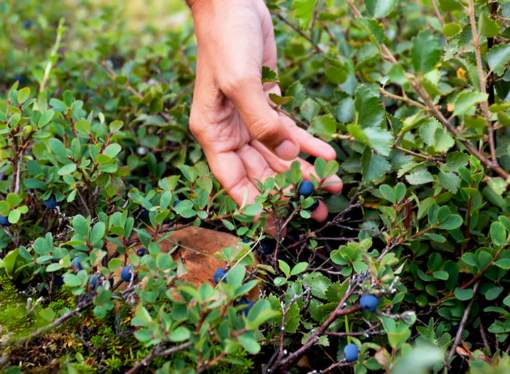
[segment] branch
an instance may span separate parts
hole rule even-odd
[[[159,351],[159,347],[155,347],[150,354],[140,361],[136,363],[134,367],[125,373],[127,374],[134,374],[143,367],[147,365],[150,360],[156,357],[166,356],[185,349],[193,345],[191,341],[163,351]]]
[[[475,296],[478,290],[478,287],[481,281],[477,281],[474,286],[473,291],[473,295],[471,300],[468,306],[465,310],[463,317],[459,326],[459,328],[453,344],[449,353],[446,362],[448,366],[450,361],[451,360],[462,337],[463,332],[470,312],[475,300]]]
[[[467,288],[481,277],[490,267],[494,265],[495,262],[503,251],[504,247],[502,247],[495,255],[494,257],[488,265],[470,281],[461,287],[459,289],[463,290]],[[444,301],[454,295],[454,292],[450,292],[450,293],[443,297],[437,302],[436,306],[437,306]]]
[[[471,26],[473,38],[472,42],[471,42],[475,50],[476,59],[481,91],[483,94],[487,94],[486,87],[486,79],[484,74],[480,48],[480,37],[477,32],[476,25],[474,4],[474,0],[469,0],[469,10],[468,10]],[[494,141],[493,128],[489,111],[488,101],[484,100],[481,104],[484,115],[488,125],[488,133],[490,150],[492,162],[497,165],[497,160],[495,150],[495,145]]]
[[[280,14],[275,12],[270,12],[274,15],[279,19],[290,27],[301,36],[306,39],[309,43],[311,43],[315,50],[319,53],[324,53],[324,52],[318,45],[314,44],[310,37],[301,30]]]

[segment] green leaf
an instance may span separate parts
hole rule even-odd
[[[301,29],[306,29],[308,28],[314,12],[316,6],[317,0],[294,0],[292,4],[292,9],[296,10],[295,17],[299,20],[299,24]]]
[[[23,104],[30,96],[30,88],[26,87],[20,90],[19,91],[17,97],[18,104]]]
[[[77,170],[76,164],[72,163],[64,166],[58,171],[58,174],[62,176],[67,175],[72,173]]]
[[[291,270],[289,266],[285,261],[279,260],[278,259],[280,269],[281,269],[286,276],[289,277],[290,275]]]
[[[445,12],[449,12],[457,10],[462,10],[464,9],[463,5],[459,2],[455,0],[439,0],[439,7],[441,11]]]
[[[479,19],[478,30],[480,34],[488,38],[491,38],[496,36],[500,34],[500,29],[496,22],[490,19],[488,15],[485,13],[481,13],[479,17]]]
[[[365,128],[364,131],[372,148],[380,154],[384,156],[389,156],[389,155],[394,138],[392,133],[384,129],[378,128]]]
[[[172,331],[169,335],[169,337],[170,341],[177,342],[185,341],[185,340],[189,339],[190,335],[190,334],[189,330],[184,327],[178,327],[178,328]]]
[[[461,27],[459,24],[455,23],[448,23],[443,29],[443,34],[447,37],[452,37],[456,35],[461,31]]]
[[[491,224],[490,231],[490,236],[493,243],[498,246],[506,244],[506,230],[503,224],[499,222],[494,222]]]
[[[73,227],[76,233],[84,238],[87,238],[89,233],[89,225],[88,221],[84,217],[80,215],[77,215],[73,218],[72,223]]]
[[[377,47],[384,42],[385,33],[384,26],[378,22],[376,20],[362,17],[357,19],[360,23],[363,28],[367,33],[372,41]]]
[[[103,239],[105,233],[106,227],[104,223],[102,222],[98,222],[93,228],[90,237],[90,242],[93,246],[94,245]]]
[[[438,39],[434,36],[430,30],[426,30],[419,33],[417,37],[413,40],[412,55],[412,61],[413,67],[416,73],[420,72],[422,73],[426,73],[434,69],[441,59],[442,55],[441,49],[439,47]]]
[[[363,180],[368,183],[373,182],[377,179],[382,177],[386,172],[390,171],[391,167],[387,160],[382,157],[374,153],[367,147],[364,151],[361,159],[362,167]]]
[[[354,118],[355,112],[354,101],[353,99],[349,97],[341,101],[338,105],[336,111],[336,116],[338,121],[345,124],[345,123],[349,123]]]
[[[292,97],[293,99],[291,103],[292,108],[293,107],[297,107],[301,105],[305,99],[306,97],[306,92],[304,86],[298,81],[296,81],[290,85],[285,93],[286,97]]]
[[[455,194],[458,190],[460,183],[460,179],[456,174],[452,173],[444,172],[440,172],[438,176],[439,181],[442,186],[449,191]]]
[[[253,333],[249,332],[251,333],[246,333],[239,336],[238,341],[239,339],[239,342],[246,351],[252,354],[255,354],[259,352],[261,347],[260,346],[257,342],[253,336]]]
[[[38,122],[38,126],[41,127],[45,126],[47,124],[52,120],[55,113],[53,110],[48,110],[43,113]]]
[[[457,97],[454,103],[454,109],[453,116],[459,115],[463,115],[477,104],[488,99],[488,94],[484,94],[477,92],[470,91],[472,92],[463,92],[459,95]]]
[[[248,216],[254,216],[258,214],[262,211],[263,207],[264,206],[260,203],[255,203],[248,206],[243,210],[243,214],[247,215]]]
[[[434,179],[431,173],[425,170],[420,170],[416,172],[405,176],[406,179],[410,184],[415,185],[419,185],[432,182],[434,181]]]
[[[434,145],[435,149],[439,152],[445,152],[449,150],[454,144],[454,141],[452,137],[449,133],[449,132],[440,127],[435,130],[434,135]]]
[[[495,265],[503,269],[507,269],[506,270],[510,269],[510,258],[504,258],[502,259],[498,259],[495,263]]]
[[[21,214],[20,210],[16,209],[11,211],[10,212],[8,218],[8,219],[11,224],[15,224],[19,221]]]
[[[291,102],[293,99],[293,97],[286,97],[278,95],[273,93],[269,93],[269,99],[273,102],[279,106],[281,106]]]
[[[468,289],[462,290],[461,288],[457,287],[454,292],[456,298],[463,301],[471,299],[473,296],[473,291],[472,289]]]
[[[384,109],[379,99],[379,96],[374,94],[367,86],[362,85],[356,90],[355,99],[355,109],[357,118],[357,122],[362,128],[373,127],[380,127],[384,120]]]
[[[42,318],[48,321],[53,321],[56,315],[52,308],[48,307],[40,311],[39,315],[40,314]]]
[[[122,147],[118,144],[111,144],[101,153],[111,158],[114,158],[122,149]]]
[[[394,205],[396,202],[396,198],[395,191],[388,185],[384,184],[379,187],[381,194],[385,199],[393,203]]]
[[[434,145],[435,143],[435,134],[436,130],[442,128],[442,125],[434,118],[429,118],[421,125],[420,130],[420,135],[423,141],[428,145]]]
[[[308,131],[313,134],[318,136],[325,141],[329,141],[332,139],[332,135],[336,132],[337,124],[332,115],[328,114],[323,116],[317,117],[314,119],[312,124]]]
[[[447,230],[453,230],[460,227],[462,225],[463,221],[461,216],[453,214],[454,215],[451,215],[443,222],[440,225],[441,228]]]
[[[490,68],[493,71],[499,72],[503,65],[510,60],[510,44],[500,44],[492,47],[489,51],[486,57]]]
[[[320,108],[319,104],[312,99],[308,98],[301,104],[300,109],[301,114],[309,122],[313,120],[318,114],[320,110]]]
[[[453,153],[448,153],[447,160],[446,164],[448,168],[456,172],[459,167],[464,166],[468,163],[469,157],[466,153],[460,152],[451,152]]]
[[[76,122],[74,126],[76,131],[79,133],[87,135],[90,133],[91,129],[90,123],[87,121],[83,119]]]
[[[386,17],[393,9],[397,5],[398,0],[364,0],[367,10],[372,17],[381,18]]]
[[[345,69],[333,66],[326,68],[325,74],[327,79],[332,83],[338,85],[344,83],[347,79],[348,75]]]
[[[266,83],[273,82],[278,83],[279,81],[279,79],[276,72],[272,71],[269,67],[265,66],[263,66],[262,69],[262,83]]]
[[[302,262],[297,264],[296,264],[292,270],[290,274],[291,275],[296,275],[304,271],[305,271],[308,266],[308,263],[306,262]]]

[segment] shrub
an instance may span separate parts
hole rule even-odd
[[[20,350],[53,339],[69,342],[69,349],[51,353],[62,369],[79,372],[135,372],[145,367],[158,373],[243,372],[297,372],[345,370],[400,373],[439,372],[506,373],[510,368],[508,272],[509,266],[510,200],[508,196],[510,104],[509,31],[510,5],[504,1],[407,3],[394,0],[337,1],[269,1],[279,53],[279,74],[263,69],[263,81],[279,82],[285,94],[271,97],[274,107],[337,149],[337,161],[307,159],[314,165],[315,175],[303,175],[296,161],[287,172],[257,183],[261,193],[254,204],[237,207],[210,173],[201,150],[188,128],[196,49],[187,24],[165,33],[148,27],[146,43],[126,27],[120,12],[84,1],[77,12],[52,2],[27,28],[26,18],[38,13],[38,2],[0,3],[0,41],[2,84],[0,104],[0,214],[4,220],[0,235],[1,323],[3,353],[0,366],[26,370],[35,360],[29,356],[20,364]],[[187,270],[160,247],[175,231],[192,225],[233,232],[241,242],[215,255],[228,270],[225,282],[197,287],[179,280]],[[331,214],[324,223],[312,223],[309,210],[319,198],[325,201]],[[328,196],[322,189],[327,177],[340,175],[345,187],[342,196]],[[264,292],[248,312],[242,313],[248,292],[263,283]],[[141,283],[125,282],[123,290],[117,271],[128,265]],[[263,234],[269,216],[274,219],[278,234],[274,240]],[[297,195],[304,177],[314,184],[310,197]],[[148,249],[142,257],[131,251],[138,244]],[[106,245],[117,247],[115,256],[108,255]]]

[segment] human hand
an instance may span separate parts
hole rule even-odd
[[[277,71],[277,53],[271,16],[263,0],[196,0],[190,3],[194,19],[198,45],[196,82],[190,119],[190,129],[204,150],[212,172],[236,203],[241,206],[246,187],[249,193],[248,203],[253,203],[255,196],[259,194],[255,180],[263,181],[289,169],[292,161],[297,159],[301,164],[304,179],[309,179],[309,173],[315,174],[311,164],[297,157],[300,151],[327,160],[335,160],[336,154],[332,147],[298,127],[289,117],[274,110],[270,104],[269,93],[281,94],[278,85],[271,83],[261,84],[262,65]],[[318,221],[326,220],[328,212],[324,203],[320,202],[319,206],[312,214],[312,218]],[[339,194],[343,188],[339,177],[335,176],[327,180],[339,182],[323,188],[329,192]]]

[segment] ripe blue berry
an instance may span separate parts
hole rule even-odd
[[[8,217],[3,217],[5,216],[0,215],[0,224],[3,226],[11,226],[11,224],[8,219]]]
[[[313,193],[314,189],[312,182],[306,180],[302,182],[298,190],[298,194],[306,197],[310,196]]]
[[[80,258],[81,257],[77,257],[72,260],[71,265],[75,267],[76,269],[80,271],[84,269],[83,268],[79,260]]]
[[[58,286],[62,286],[64,285],[64,281],[62,276],[57,276],[59,277],[56,277],[55,281],[55,285]]]
[[[140,248],[136,251],[136,254],[140,257],[144,256],[146,253],[147,249],[144,247]]]
[[[227,283],[226,276],[227,272],[226,270],[222,268],[218,268],[215,272],[213,276],[213,279],[216,284],[218,284],[222,279],[224,283]]]
[[[359,350],[357,346],[355,344],[351,343],[347,345],[346,345],[344,349],[344,352],[346,360],[350,362],[356,361],[358,358]]]
[[[271,253],[273,248],[270,245],[266,244],[261,244],[262,249],[265,254],[267,255]]]
[[[131,281],[132,273],[133,275],[133,280],[137,279],[136,278],[136,274],[133,274],[131,265],[128,265],[123,268],[121,272],[121,279],[126,282],[130,282]]]
[[[176,199],[173,204],[173,207],[175,207],[181,203],[182,201],[183,200]]]
[[[143,208],[141,208],[139,217],[142,219],[146,219],[149,215],[149,211],[147,209]]]
[[[254,303],[250,300],[242,299],[239,303],[238,307],[239,306],[246,305],[248,306],[246,307],[239,312],[244,315],[245,315],[249,314],[248,313],[254,305]]]
[[[97,277],[95,276],[92,277],[88,279],[90,279],[90,283],[89,283],[92,289],[95,289],[97,285]]]
[[[44,205],[48,207],[50,209],[56,209],[59,205],[59,204],[56,200],[55,196],[53,195],[51,195],[48,199],[44,200]]]
[[[32,26],[32,21],[30,20],[25,20],[23,23],[23,27],[26,28],[30,28],[31,24]]]
[[[360,299],[360,305],[362,309],[366,312],[374,312],[376,309],[378,305],[378,300],[376,296],[372,295],[363,295]]]

